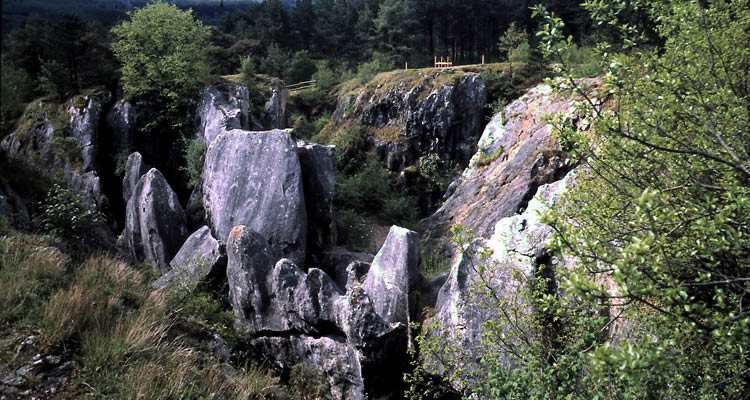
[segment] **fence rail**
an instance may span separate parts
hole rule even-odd
[[[316,80],[312,80],[310,81],[300,82],[295,84],[289,85],[286,87],[289,92],[292,92],[310,88],[314,88],[318,85]]]

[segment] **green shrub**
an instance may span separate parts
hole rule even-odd
[[[284,73],[289,62],[289,54],[284,50],[279,47],[277,43],[272,43],[268,48],[267,55],[262,60],[260,66],[261,71],[269,75],[279,78],[283,78]]]
[[[430,248],[424,248],[421,253],[420,258],[421,262],[420,267],[424,275],[430,277],[439,275],[450,269],[450,258],[446,257]]]
[[[12,131],[15,126],[17,120],[23,112],[25,103],[31,99],[33,88],[33,82],[23,70],[14,68],[3,58],[0,73],[0,141]]]
[[[291,83],[297,83],[311,80],[313,75],[317,72],[317,67],[306,50],[302,50],[295,53],[291,60],[287,73],[287,81]]]
[[[68,136],[56,136],[50,141],[50,145],[54,148],[54,156],[57,163],[64,163],[65,161],[69,161],[75,165],[81,165],[83,161],[81,151],[81,147],[76,139],[76,138]]]
[[[192,189],[193,188],[200,184],[200,181],[207,148],[206,144],[201,137],[187,141],[183,155],[185,159],[185,166],[180,168],[187,176],[187,187]]]
[[[321,60],[316,63],[316,72],[312,75],[312,79],[316,81],[317,87],[323,90],[327,90],[334,86],[334,85],[338,83],[336,75],[329,65],[329,62],[325,60]]]
[[[335,204],[342,208],[347,208],[357,210],[361,212],[367,210],[376,211],[380,209],[391,195],[390,181],[390,177],[384,168],[381,167],[377,161],[371,160],[365,164],[363,169],[350,176],[338,176],[336,184],[336,193]]]
[[[403,227],[414,230],[418,230],[419,208],[415,198],[405,194],[401,196],[395,193],[391,197],[386,199],[383,208],[383,217],[390,223],[396,224]]]
[[[88,205],[82,194],[55,184],[49,191],[46,199],[41,206],[41,213],[38,223],[41,230],[64,239],[77,246],[81,246],[88,243],[95,243],[105,220],[104,216],[92,205]]]
[[[371,60],[358,66],[356,77],[361,84],[365,84],[369,82],[379,73],[393,70],[395,67],[395,63],[391,57],[383,53],[375,52]]]
[[[344,240],[345,244],[354,249],[361,249],[365,248],[372,234],[372,229],[363,216],[358,212],[351,209],[344,208],[337,210],[337,214],[346,230],[346,234],[342,235]]]

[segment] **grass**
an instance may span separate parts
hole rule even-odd
[[[0,235],[0,337],[23,337],[22,332],[39,332],[44,350],[62,353],[64,359],[75,361],[78,366],[72,380],[58,395],[63,398],[75,398],[87,395],[102,398],[125,399],[224,398],[241,398],[258,399],[269,398],[279,387],[279,378],[261,364],[246,364],[246,368],[237,368],[238,374],[227,374],[224,367],[202,348],[190,344],[188,339],[172,332],[176,312],[168,300],[168,293],[162,290],[151,291],[149,279],[140,271],[120,259],[106,255],[93,255],[80,264],[73,264],[67,256],[49,245],[57,243],[55,238],[16,232],[5,227]],[[12,360],[9,367],[13,368],[12,343],[3,342],[0,351],[3,359]]]
[[[472,163],[473,166],[480,167],[488,166],[498,159],[501,154],[505,151],[501,145],[497,149],[490,153],[487,153],[483,151],[480,151],[477,156]]]

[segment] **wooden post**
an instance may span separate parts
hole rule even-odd
[[[405,70],[408,70],[408,62],[405,62]]]
[[[482,65],[486,64],[485,63],[485,55],[482,55]]]
[[[437,67],[437,56],[434,56],[434,67]]]

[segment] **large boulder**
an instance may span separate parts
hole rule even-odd
[[[132,102],[120,98],[112,107],[106,115],[106,123],[111,136],[110,138],[113,154],[117,155],[128,154],[135,144],[135,137],[139,128],[139,109],[138,111]]]
[[[69,103],[67,111],[70,118],[71,135],[77,140],[78,144],[81,148],[81,152],[84,171],[94,171],[97,167],[97,160],[100,140],[99,135],[100,115],[105,105],[110,101],[112,96],[110,92],[104,92],[97,95],[77,97],[74,101]]]
[[[147,261],[151,262],[153,266],[161,270],[167,270],[169,262],[178,251],[188,235],[185,214],[176,195],[160,172],[153,168],[143,175],[139,180],[127,204],[126,211],[124,238],[133,259],[138,262]]]
[[[335,193],[335,181],[336,169],[335,146],[329,146],[298,141],[297,145],[302,175],[306,208],[308,216],[308,231],[307,244],[311,249],[320,250],[336,243],[336,230],[334,218],[333,201]]]
[[[261,234],[283,256],[301,265],[305,257],[307,228],[307,216],[300,164],[296,144],[287,131],[276,130],[263,132],[233,130],[219,134],[209,147],[206,154],[202,177],[203,202],[209,223],[217,238],[226,238],[234,226],[244,225]]]
[[[169,264],[171,269],[154,283],[154,287],[162,287],[174,285],[188,289],[193,285],[205,279],[222,279],[226,272],[226,256],[222,254],[220,243],[212,236],[210,230],[206,225],[191,234]]]
[[[385,321],[375,310],[373,298],[357,283],[345,292],[323,270],[312,268],[306,273],[289,259],[279,259],[280,255],[260,234],[245,226],[237,226],[228,235],[226,248],[228,257],[227,274],[230,301],[234,310],[238,330],[249,337],[251,345],[263,353],[279,367],[285,369],[303,363],[320,367],[331,388],[331,394],[334,399],[386,398],[394,393],[406,365],[407,325]],[[388,275],[382,274],[372,278],[372,287],[381,288],[390,283]],[[383,250],[383,254],[393,254],[394,259],[411,259],[406,254],[398,258],[394,253],[410,250],[409,246]],[[397,315],[409,314],[392,308]]]
[[[376,313],[388,324],[398,323],[408,325],[414,318],[416,310],[416,294],[422,279],[421,273],[419,269],[419,235],[415,232],[394,225],[390,230],[385,242],[375,257],[365,279],[362,288],[369,296]]]
[[[123,186],[122,191],[124,204],[127,204],[132,195],[137,184],[141,177],[147,173],[151,168],[144,162],[140,153],[136,152],[130,154],[127,160],[125,168],[125,173],[123,179]]]

